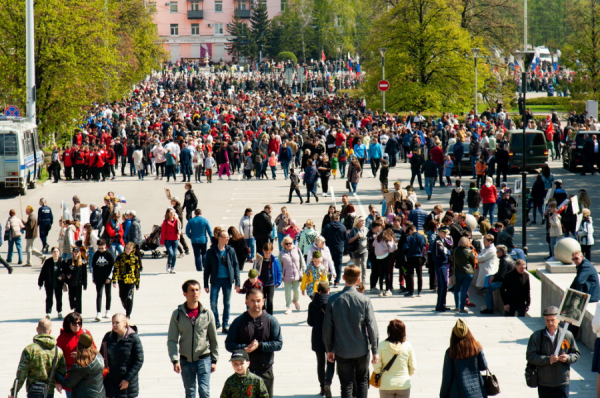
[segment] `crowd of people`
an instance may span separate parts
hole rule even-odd
[[[46,318],[39,322],[34,344],[25,349],[12,397],[27,379],[27,389],[43,381],[52,392],[55,384],[72,390],[73,397],[139,396],[137,375],[144,361],[141,341],[130,324],[135,291],[141,286],[144,255],[166,257],[166,273],[175,274],[177,258],[193,253],[196,270],[202,273],[202,281],[189,280],[181,287],[186,301],[172,313],[168,333],[168,353],[175,372],[181,374],[187,397],[210,395],[210,376],[218,360],[217,330],[227,335],[225,342],[235,373],[224,385],[222,397],[252,396],[273,397],[274,353],[283,347],[281,328],[273,312],[276,289],[284,285],[285,315],[300,310],[299,294],[312,297],[307,313],[321,394],[329,397],[336,365],[343,397],[366,397],[370,360],[381,377],[381,397],[409,396],[411,375],[416,371],[416,356],[401,320],[390,321],[386,340],[381,342],[369,296],[418,298],[427,289],[437,294],[435,312],[470,313],[469,286],[475,285],[477,293],[485,295],[486,305],[480,313],[524,316],[531,304],[526,248],[516,245],[513,237],[518,204],[507,185],[509,132],[519,126],[500,104],[480,115],[468,114],[460,123],[457,116],[446,112],[438,118],[411,112],[406,116],[369,110],[362,101],[343,97],[296,96],[280,80],[261,73],[241,74],[231,71],[204,75],[188,64],[167,67],[141,83],[127,101],[95,107],[64,148],[54,147],[50,167],[54,180],[97,181],[127,177],[164,179],[185,182],[184,200],[169,195],[162,224],[145,237],[136,211],[122,209],[119,198],[109,191],[100,207],[74,196],[72,209],[60,208],[58,245],[46,241],[55,217],[43,198],[37,213],[29,205],[25,221],[12,208],[2,234],[10,247],[4,264],[11,273],[14,247],[22,264],[22,234],[26,234],[27,267],[34,254],[43,261],[37,285],[46,289]],[[314,220],[298,221],[283,206],[276,217],[270,204],[257,213],[247,207],[238,225],[212,228],[208,219],[204,217],[191,183],[212,183],[212,175],[237,174],[247,180],[269,178],[281,176],[290,182],[289,202],[295,192],[301,203],[329,195],[329,178],[344,178],[350,195],[342,195],[340,208],[331,204],[319,228]],[[598,277],[590,261],[593,231],[589,197],[584,189],[570,196],[546,164],[530,189],[527,214],[533,209],[533,224],[538,213],[546,227],[550,261],[560,237],[575,236],[583,249],[573,254],[578,269],[573,288],[592,295],[592,302],[600,300]],[[483,350],[461,319],[453,329],[445,358],[440,396],[487,396],[480,372],[488,369]],[[568,394],[568,366],[580,357],[573,335],[567,334],[568,346],[556,357],[548,352],[559,325],[554,307],[544,310],[547,334],[531,338],[526,359],[540,370],[540,397]],[[112,331],[103,338],[102,350],[82,327],[82,298],[90,275],[96,288],[96,321],[110,317],[112,287],[118,287],[125,314],[112,315]],[[370,204],[368,217],[360,217],[351,201],[361,179],[371,176],[380,180],[383,205]],[[538,125],[526,116],[525,122],[552,135],[548,142],[562,141],[580,126],[575,121],[563,128],[553,114]],[[436,184],[447,189],[450,199],[448,206],[436,205],[430,213],[423,209],[413,185],[415,178],[430,201]],[[50,335],[53,306],[62,320],[62,296],[67,290],[71,312],[63,319],[64,347]],[[411,184],[388,181],[389,170],[403,162],[410,164]],[[230,322],[231,292],[244,294],[247,310]],[[463,187],[462,157],[470,158],[473,180]],[[199,300],[202,290],[209,294],[210,308],[203,307]],[[447,306],[447,292],[452,291],[455,306]],[[246,281],[242,275],[246,262],[251,264]],[[300,193],[300,183],[306,186],[306,201]],[[499,289],[502,305],[493,301]],[[34,248],[39,233],[42,249]],[[560,371],[561,381],[549,376]],[[575,228],[579,212],[583,221]],[[425,288],[423,268],[428,269]],[[219,293],[223,310],[219,315]]]

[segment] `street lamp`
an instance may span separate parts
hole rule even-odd
[[[341,74],[342,70],[341,65],[341,47],[339,46],[337,47],[338,59],[337,64],[338,80],[339,81],[338,86],[339,86],[338,93],[340,89],[341,91]]]
[[[382,58],[382,80],[385,80],[385,55],[387,51],[387,48],[385,47],[380,47],[379,50],[380,54]],[[385,114],[385,91],[382,92],[383,98],[383,111]]]
[[[526,210],[527,206],[526,183],[526,177],[527,173],[526,168],[526,143],[527,145],[526,134],[527,124],[525,111],[526,107],[527,77],[527,70],[533,60],[535,52],[531,51],[515,51],[515,58],[521,68],[521,72],[523,99],[523,125],[522,148],[522,169],[521,173],[522,177],[521,191],[522,199],[522,248],[525,252],[527,240],[526,229],[527,214]]]
[[[481,49],[477,48],[472,48],[472,52],[474,59],[474,63],[475,83],[475,102],[474,100],[475,107],[474,109],[475,113],[475,117],[477,117],[478,111],[478,87],[477,83],[478,71],[477,69],[478,55]]]

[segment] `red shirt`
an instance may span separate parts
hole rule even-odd
[[[336,135],[336,146],[339,147],[340,147],[342,143],[346,140],[346,135],[342,133],[338,132]]]

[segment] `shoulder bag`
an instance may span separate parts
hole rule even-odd
[[[534,365],[530,363],[527,363],[525,371],[525,377],[527,386],[533,388],[537,388],[538,386],[538,371],[537,366]]]
[[[371,375],[369,380],[369,384],[374,387],[379,388],[381,383],[381,377],[383,373],[384,372],[389,370],[393,364],[398,355],[399,354],[395,354],[391,359],[386,366],[382,369],[380,373],[377,373],[373,371]]]
[[[486,369],[486,374],[481,377],[483,377],[484,385],[485,390],[488,396],[494,396],[499,394],[500,393],[500,389],[498,381],[496,376],[490,372],[489,368]]]
[[[110,371],[108,364],[108,357],[107,342],[103,342],[102,345],[102,354],[104,362],[103,373],[102,371],[103,378],[106,378]]]
[[[45,398],[47,398],[48,394],[49,387],[53,382],[54,376],[58,354],[58,346],[55,346],[54,355],[55,353],[52,363],[51,371],[48,378],[48,381],[46,382],[38,380],[33,382],[29,387],[27,393],[28,391],[28,396],[42,396]]]

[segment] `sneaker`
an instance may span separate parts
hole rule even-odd
[[[415,295],[415,297],[421,297],[421,292],[420,291],[416,293],[418,294]]]
[[[183,252],[179,254],[178,257],[179,258],[183,258],[185,255]]]
[[[224,334],[228,333],[228,326],[223,326],[222,331]]]
[[[557,261],[555,257],[554,256],[552,256],[548,258],[547,257],[546,261]]]
[[[404,297],[414,297],[414,292],[408,292],[404,294]]]
[[[49,313],[44,316],[49,320],[51,319],[51,313],[50,315]]]
[[[391,297],[393,294],[391,290],[387,290],[384,294],[384,297]]]
[[[107,310],[106,309],[105,314],[103,318],[107,319],[108,317],[109,319],[109,310]]]
[[[453,308],[452,311],[457,312],[459,312],[459,309],[457,308]]]
[[[174,268],[171,268],[170,274],[171,273],[172,274],[176,274],[176,270],[175,272]]]
[[[13,267],[9,266],[7,268],[8,274],[12,274],[13,272]]]
[[[300,306],[299,302],[295,302],[294,304],[297,311],[300,311]]]
[[[486,309],[488,308],[485,309],[480,311],[481,314],[494,314],[494,310],[492,309]]]
[[[384,297],[385,293],[382,291],[380,291],[378,296],[380,297]]]
[[[459,313],[464,313],[462,314],[469,313],[468,309],[466,308],[464,309],[459,311]]]
[[[101,320],[100,316],[102,315],[99,313],[97,313],[97,315],[94,321],[96,322],[100,322]]]
[[[63,317],[62,312],[58,312],[58,319],[63,319]]]
[[[324,388],[324,396],[327,398],[331,398],[332,396],[331,389],[330,385],[325,385]]]
[[[42,256],[41,263],[43,265],[46,259],[46,256]]]
[[[284,313],[285,315],[289,315],[292,314],[292,310],[291,307],[288,307]]]
[[[171,271],[171,267],[168,265],[167,264],[166,271],[168,273],[172,272]]]

